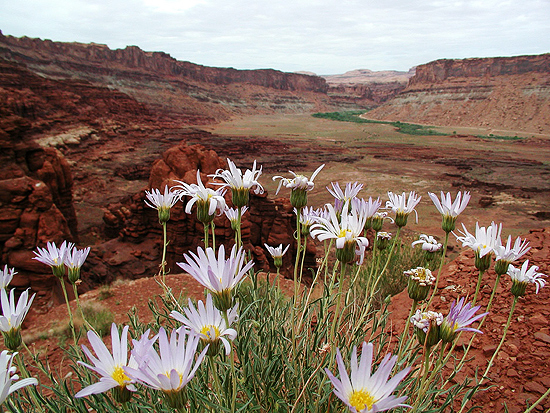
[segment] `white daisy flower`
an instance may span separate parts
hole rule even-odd
[[[31,296],[30,301],[28,297],[29,293],[29,289],[25,290],[21,295],[16,303],[14,296],[14,289],[10,290],[9,297],[5,289],[0,289],[0,298],[2,310],[2,314],[0,317],[0,330],[4,336],[5,344],[7,348],[13,351],[16,351],[22,343],[21,334],[21,326],[29,310],[36,295],[36,293]]]
[[[174,187],[179,200],[184,196],[187,196],[191,198],[186,204],[185,211],[187,214],[191,214],[192,208],[195,203],[197,204],[197,219],[201,222],[206,223],[210,223],[214,217],[217,210],[220,213],[227,208],[224,196],[225,192],[224,188],[219,188],[216,190],[205,187],[201,180],[200,171],[197,169],[197,184],[188,184],[182,181],[175,181],[181,184]]]
[[[5,265],[4,270],[0,269],[0,288],[2,289],[6,289],[13,278],[13,276],[17,273],[14,268],[9,268],[9,270],[7,265]]]
[[[452,232],[455,228],[457,216],[464,211],[471,197],[469,192],[464,192],[463,194],[459,191],[453,203],[450,192],[445,194],[441,190],[441,202],[435,193],[428,192],[428,194],[435,206],[442,216],[442,227],[445,232]]]
[[[408,216],[414,211],[416,215],[416,222],[418,222],[418,217],[415,209],[422,197],[417,195],[413,190],[407,197],[405,191],[400,195],[393,194],[392,192],[388,192],[389,199],[386,203],[386,208],[392,209],[392,212],[396,214],[395,222],[398,227],[404,227],[407,223]]]
[[[275,267],[280,268],[282,265],[282,259],[284,255],[288,250],[290,246],[290,244],[286,246],[284,250],[283,249],[283,245],[281,244],[277,247],[272,247],[264,243],[264,245],[267,250],[270,254],[274,261],[274,263]]]
[[[222,179],[225,183],[217,185],[230,188],[232,192],[232,197],[233,205],[238,208],[248,204],[249,196],[249,192],[252,188],[255,194],[262,194],[265,190],[258,180],[262,173],[262,167],[257,169],[256,164],[256,160],[254,160],[252,170],[247,169],[244,173],[229,159],[227,159],[229,169],[227,170],[218,169],[215,174],[209,176]]]
[[[37,385],[38,383],[37,378],[27,378],[17,381],[19,377],[16,373],[16,367],[12,365],[13,360],[17,353],[12,353],[11,356],[7,350],[3,350],[0,354],[0,405],[2,405],[9,395],[22,388],[31,385]]]
[[[271,179],[275,180],[280,179],[276,194],[280,191],[281,186],[291,189],[291,194],[290,201],[293,206],[298,209],[305,207],[307,204],[307,192],[311,191],[314,187],[314,180],[317,175],[325,165],[324,163],[313,172],[310,179],[303,175],[298,175],[292,171],[288,171],[293,175],[293,178],[286,178],[282,176],[275,176]]]
[[[501,275],[507,272],[508,266],[529,251],[531,247],[528,246],[529,242],[526,240],[522,241],[519,236],[512,247],[512,237],[509,235],[505,246],[503,246],[500,237],[497,244],[494,249],[495,255],[495,272]]]
[[[229,341],[233,341],[237,335],[237,331],[229,326],[234,322],[238,320],[238,303],[227,313],[227,319],[230,325],[227,325],[224,317],[220,311],[213,306],[212,294],[207,294],[206,305],[199,299],[196,309],[190,298],[188,304],[188,308],[184,308],[184,315],[174,310],[169,315],[184,324],[182,327],[199,336],[204,344],[210,344],[208,355],[214,355],[218,353],[220,340],[224,346],[226,355],[229,355],[231,351],[231,345]]]
[[[338,182],[331,182],[332,188],[326,187],[328,191],[334,198],[339,200],[344,203],[353,199],[357,197],[358,193],[362,190],[363,184],[357,182],[351,183],[347,183],[344,190],[342,190]]]
[[[462,224],[464,231],[459,231],[463,236],[457,236],[455,235],[458,241],[462,242],[462,246],[471,248],[474,252],[476,257],[475,265],[480,271],[484,271],[490,267],[491,260],[496,247],[501,243],[501,236],[502,224],[497,225],[493,221],[489,227],[480,227],[477,221],[476,224],[475,235],[468,232],[464,224]]]
[[[64,263],[68,270],[68,280],[73,284],[80,279],[80,272],[81,268],[85,261],[90,251],[90,247],[85,248],[80,250],[75,247],[72,251],[65,256]]]
[[[321,241],[328,239],[336,239],[336,256],[342,262],[348,263],[353,261],[357,254],[360,258],[360,262],[362,262],[366,248],[368,245],[368,239],[362,235],[366,219],[364,215],[352,208],[350,213],[348,209],[348,203],[346,202],[339,219],[334,208],[330,203],[325,206],[329,212],[329,219],[319,218],[319,222],[311,226],[311,236]]]
[[[373,344],[364,342],[362,346],[361,358],[359,364],[357,358],[357,349],[354,345],[350,365],[352,374],[348,375],[339,348],[336,355],[340,379],[336,378],[327,368],[325,371],[334,387],[334,394],[347,405],[350,411],[354,413],[366,413],[383,411],[399,407],[411,407],[402,403],[407,399],[407,396],[398,397],[391,395],[410,370],[410,366],[395,374],[389,381],[388,379],[397,360],[396,356],[386,355],[381,362],[376,372],[372,375],[373,353]]]
[[[170,218],[170,210],[175,204],[179,199],[177,194],[169,190],[168,186],[165,186],[164,195],[158,189],[154,188],[150,192],[147,190],[145,191],[147,199],[145,201],[146,205],[158,211],[159,222],[162,224],[167,222]]]
[[[511,292],[516,296],[521,296],[525,295],[525,291],[528,284],[534,284],[538,295],[539,289],[545,286],[546,282],[542,277],[547,277],[546,275],[538,272],[539,267],[536,265],[532,265],[529,269],[529,260],[527,260],[522,264],[521,268],[516,268],[510,264],[506,273],[511,276],[513,283]]]
[[[139,366],[137,369],[132,367],[125,367],[124,371],[130,376],[147,387],[161,391],[170,407],[176,409],[183,408],[187,402],[184,391],[185,387],[194,376],[208,349],[207,345],[197,358],[195,357],[200,339],[199,335],[189,334],[184,329],[173,330],[169,338],[164,328],[161,327],[158,334],[159,352],[152,349],[144,354],[133,354],[136,358]]]
[[[47,248],[36,247],[38,251],[34,251],[36,257],[32,258],[51,267],[55,276],[61,279],[65,274],[65,258],[70,252],[75,244],[65,241],[64,241],[58,249],[54,242],[47,242]]]
[[[137,391],[134,385],[135,381],[125,373],[125,367],[129,367],[138,368],[137,360],[132,356],[128,357],[128,326],[124,327],[120,336],[115,322],[111,328],[111,342],[112,354],[108,349],[100,337],[93,331],[88,331],[87,336],[90,344],[96,356],[83,344],[82,349],[86,356],[93,364],[93,366],[82,361],[78,361],[79,364],[84,366],[100,375],[100,381],[86,387],[78,392],[75,397],[86,397],[92,394],[98,394],[113,389],[113,395],[121,402],[128,401],[132,395],[128,391]],[[149,344],[152,348],[152,340]]]
[[[223,244],[219,248],[217,258],[215,251],[210,247],[205,250],[199,247],[196,254],[192,252],[183,255],[187,263],[177,263],[182,269],[188,273],[213,294],[216,301],[216,306],[222,311],[228,310],[232,305],[232,292],[235,287],[242,279],[254,264],[251,260],[243,266],[245,257],[245,251],[241,246],[238,250],[234,245],[227,260],[225,257],[225,248]]]
[[[433,236],[429,236],[424,234],[419,235],[419,240],[415,241],[411,244],[413,247],[420,244],[422,249],[423,250],[429,252],[433,252],[431,253],[438,251],[442,248],[442,244],[437,241]]]

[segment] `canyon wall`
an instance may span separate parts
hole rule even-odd
[[[533,133],[550,133],[550,54],[543,55],[508,57],[461,59],[462,60],[444,59],[417,66],[415,75],[409,80],[408,87],[395,97],[367,114],[369,118],[381,120],[401,121],[433,125],[485,127],[494,135],[508,131],[523,131]]]
[[[286,73],[270,69],[248,70],[208,67],[176,60],[164,52],[146,52],[135,46],[114,50],[99,44],[65,43],[22,37],[3,36],[0,31],[0,58],[22,64],[37,75],[60,80],[84,80],[95,86],[101,86],[116,90],[130,96],[153,110],[191,118],[194,123],[206,123],[227,118],[234,114],[242,114],[305,111],[314,111],[332,108],[330,100],[326,93],[328,88],[325,80],[320,77],[294,73]]]

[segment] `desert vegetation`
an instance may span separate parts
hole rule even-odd
[[[204,228],[203,246],[184,254],[179,266],[205,288],[202,300],[187,299],[168,286],[164,251],[155,280],[164,289],[159,301],[151,298],[152,320],[144,320],[132,311],[124,324],[112,324],[106,346],[96,320],[104,326],[105,314],[92,320],[90,310],[79,304],[76,286],[89,251],[66,243],[36,249],[36,260],[50,267],[65,289],[65,279],[75,288],[77,314],[73,314],[67,298],[70,334],[63,351],[72,372],[60,378],[48,365],[48,360],[31,350],[21,338],[21,324],[35,297],[25,293],[16,302],[12,291],[6,292],[17,270],[4,267],[1,322],[4,338],[3,406],[8,411],[191,411],[384,411],[470,411],[472,398],[492,384],[489,373],[505,341],[518,300],[534,300],[546,281],[537,264],[523,258],[530,248],[526,239],[505,237],[502,223],[477,223],[473,226],[459,225],[471,199],[470,192],[428,194],[439,217],[439,233],[422,235],[413,242],[405,237],[405,228],[416,220],[422,195],[413,192],[384,194],[385,200],[360,197],[362,182],[333,183],[327,189],[333,201],[317,209],[308,205],[319,177],[325,172],[323,164],[310,174],[293,173],[272,177],[280,190],[287,190],[295,213],[297,249],[290,292],[283,292],[279,268],[288,247],[266,245],[277,269],[277,273],[257,273],[247,252],[242,248],[241,220],[249,202],[250,191],[263,193],[262,168],[256,163],[244,172],[228,159],[228,169],[219,169],[206,186],[197,172],[197,182],[147,191],[147,206],[157,210],[164,250],[171,240],[167,238],[171,207],[184,201],[188,213],[195,211]],[[472,270],[478,274],[472,295],[456,295],[441,312],[431,307],[438,296],[447,249],[451,238],[475,254]],[[505,294],[509,303],[507,320],[484,367],[474,375],[463,375],[475,335],[481,334],[496,294]],[[403,330],[396,337],[391,331],[390,297],[405,287],[412,302]],[[212,220],[218,214],[226,214],[235,233],[233,245],[218,245]],[[315,268],[304,267],[305,252],[310,241],[322,245]],[[497,274],[488,302],[480,301],[480,291],[489,268]],[[548,391],[538,400],[529,401],[525,411],[531,411],[547,397]],[[231,207],[225,202],[224,191],[231,191]]]

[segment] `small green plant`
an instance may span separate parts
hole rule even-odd
[[[102,301],[112,297],[114,296],[114,294],[111,289],[111,286],[109,285],[104,285],[99,288],[98,293],[97,299]]]
[[[106,307],[102,304],[98,302],[84,302],[82,308],[83,314],[88,323],[92,326],[99,336],[103,336],[107,335],[112,324],[114,320],[114,314]],[[75,321],[75,325],[78,326],[82,324],[82,320],[78,317]]]

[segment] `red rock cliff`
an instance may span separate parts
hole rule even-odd
[[[437,125],[485,127],[492,134],[506,134],[511,131],[523,131],[535,133],[550,133],[550,54],[543,55],[452,60],[443,59],[418,66],[406,89],[394,98],[369,113],[369,118],[410,122]]]
[[[233,113],[254,112],[267,113],[275,111],[320,110],[331,103],[326,93],[328,88],[325,80],[320,77],[294,73],[286,73],[270,69],[252,70],[238,70],[231,68],[215,68],[179,61],[162,52],[146,52],[135,46],[129,46],[124,49],[111,50],[106,45],[56,42],[45,40],[5,36],[0,33],[0,58],[23,64],[32,71],[57,79],[82,79],[97,85],[107,86],[127,94],[152,108],[174,113],[199,114],[217,119],[225,118]]]

